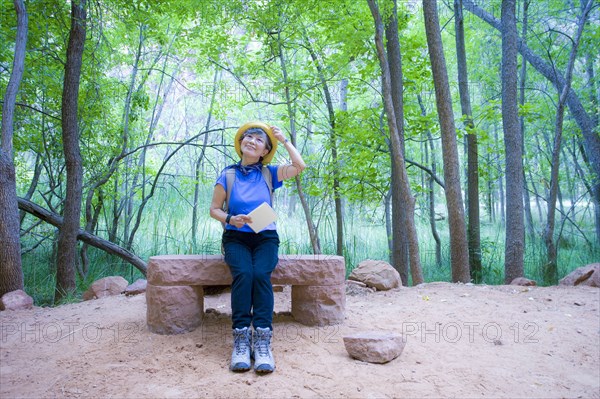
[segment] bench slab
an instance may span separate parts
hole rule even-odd
[[[148,264],[147,278],[148,284],[159,285],[229,285],[233,282],[229,269],[222,255],[161,255],[150,257]],[[345,282],[345,261],[343,257],[330,255],[279,255],[279,262],[272,275],[272,284],[281,285],[291,284],[296,285],[338,285]]]
[[[162,334],[177,334],[192,331],[201,325],[204,314],[204,293],[203,286],[218,285],[230,285],[232,281],[229,269],[221,255],[163,255],[150,257],[148,264],[146,297],[147,301],[147,324],[151,332]],[[280,255],[278,264],[272,275],[272,284],[292,286],[291,304],[292,314],[295,320],[306,325],[329,325],[342,323],[344,319],[345,303],[345,261],[343,257],[330,255]]]

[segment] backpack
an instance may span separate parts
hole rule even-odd
[[[223,210],[228,213],[231,190],[234,184],[236,176],[234,168],[230,168],[225,171],[226,175],[226,183],[227,187],[226,194],[226,200],[223,206]],[[268,187],[271,198],[271,206],[273,202],[272,176],[270,169],[265,165],[262,166],[261,172],[264,180]],[[225,230],[226,223],[223,222],[222,225]]]

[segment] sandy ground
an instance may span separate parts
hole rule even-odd
[[[252,372],[238,374],[228,371],[231,342],[228,293],[206,297],[205,307],[209,309],[202,327],[183,335],[163,336],[150,333],[145,326],[145,295],[130,297],[119,296],[53,308],[0,312],[0,397],[84,397],[105,398],[164,397],[168,398],[199,397],[299,397],[352,398],[416,397],[503,398],[600,398],[600,290],[596,288],[485,286],[439,283],[385,292],[370,292],[354,289],[347,297],[346,321],[342,325],[318,328],[299,325],[289,315],[289,288],[277,294],[273,346],[278,368],[272,375],[260,376]],[[366,363],[350,358],[343,345],[343,335],[362,330],[376,330],[404,332],[407,345],[400,357],[384,365]]]

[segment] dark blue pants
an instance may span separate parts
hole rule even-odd
[[[275,230],[266,230],[257,234],[230,230],[226,230],[223,234],[223,244],[225,256],[225,261],[229,266],[233,280],[231,291],[232,323],[234,328],[242,328],[251,326],[272,329],[272,322],[274,306],[274,299],[271,281],[271,275],[278,262],[279,237]]]

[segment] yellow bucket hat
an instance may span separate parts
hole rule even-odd
[[[241,146],[240,139],[243,133],[252,128],[258,128],[264,131],[268,136],[271,142],[272,147],[269,153],[264,156],[262,162],[263,164],[267,164],[271,162],[276,152],[278,144],[278,141],[275,137],[270,127],[266,124],[262,122],[256,121],[252,121],[247,123],[246,123],[239,128],[235,136],[234,143],[235,149],[240,158],[242,157]]]

